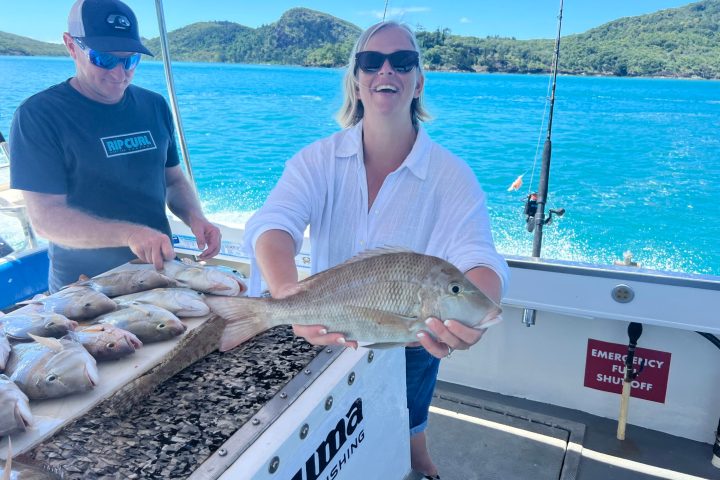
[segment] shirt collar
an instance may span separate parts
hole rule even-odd
[[[411,151],[398,170],[406,168],[422,181],[426,178],[429,165],[429,155],[426,154],[430,147],[430,139],[427,133],[423,127],[419,124],[416,140]],[[362,158],[362,153],[360,150],[362,146],[362,120],[355,125],[349,128],[345,131],[345,135],[341,135],[336,150],[336,156],[342,158],[353,157]]]

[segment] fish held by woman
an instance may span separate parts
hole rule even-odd
[[[226,351],[270,328],[284,324],[325,325],[329,331],[341,333],[349,339],[378,344],[400,345],[418,340],[416,334],[426,328],[425,320],[431,316],[442,320],[453,319],[471,327],[486,328],[501,321],[501,308],[468,280],[457,268],[440,258],[406,251],[379,249],[361,254],[340,265],[314,275],[300,282],[296,293],[283,299],[259,298],[240,298],[208,296],[206,302],[214,313],[227,320],[219,350]]]

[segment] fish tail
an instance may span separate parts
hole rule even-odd
[[[225,326],[220,341],[219,350],[224,352],[234,348],[257,335],[274,326],[270,320],[266,303],[264,299],[214,296],[208,296],[205,300],[211,311],[226,320]]]

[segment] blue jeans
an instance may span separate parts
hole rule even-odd
[[[424,431],[427,426],[429,408],[436,382],[440,360],[434,357],[421,346],[405,348],[406,366],[407,404],[409,412],[409,424],[411,436]]]

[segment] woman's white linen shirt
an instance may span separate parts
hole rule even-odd
[[[509,275],[507,263],[494,247],[485,196],[474,174],[466,163],[430,139],[425,130],[420,127],[412,150],[399,168],[387,176],[377,195],[372,207],[368,210],[368,189],[362,149],[362,122],[316,142],[301,150],[287,162],[283,175],[262,206],[245,225],[245,251],[254,259],[254,247],[261,234],[272,229],[284,230],[292,236],[299,254],[306,228],[310,225],[311,259],[311,272],[316,273],[341,263],[362,251],[378,247],[399,247],[443,258],[464,272],[481,265],[492,269],[500,278],[504,291]],[[249,295],[258,295],[261,290],[257,266],[254,261]]]

